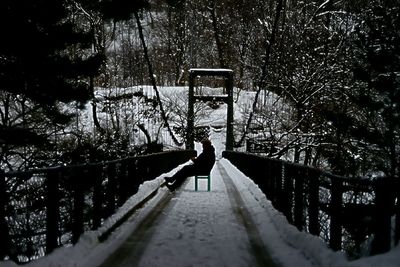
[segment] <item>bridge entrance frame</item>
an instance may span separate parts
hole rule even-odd
[[[233,71],[230,69],[207,69],[193,68],[189,70],[189,94],[188,105],[187,134],[186,149],[194,149],[194,104],[196,100],[205,101],[213,100],[219,101],[223,101],[228,104],[227,111],[227,116],[226,145],[225,150],[233,150],[234,139],[233,134]],[[211,95],[195,95],[194,92],[195,80],[199,77],[205,77],[203,76],[216,77],[223,77],[225,80],[225,87],[227,94],[215,96]]]

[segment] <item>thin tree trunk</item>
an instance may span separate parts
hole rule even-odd
[[[106,132],[101,126],[97,116],[97,105],[96,100],[94,96],[94,88],[93,77],[90,77],[90,89],[92,93],[92,97],[93,99],[91,105],[92,103],[92,116],[95,127],[95,128],[99,130],[100,134],[102,134],[102,135]]]
[[[144,124],[138,124],[138,128],[145,134],[147,142],[147,144],[150,144],[151,142],[151,137],[148,131],[147,130],[144,126]]]
[[[220,37],[219,29],[218,28],[217,19],[215,11],[215,3],[213,0],[213,3],[211,7],[209,7],[211,15],[213,29],[214,31],[214,36],[216,43],[218,54],[219,60],[219,64],[221,68],[225,68],[224,55],[222,43]]]

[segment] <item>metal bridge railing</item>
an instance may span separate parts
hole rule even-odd
[[[151,180],[188,160],[197,153],[193,150],[184,150],[182,151],[172,151],[140,156],[105,162],[90,164],[29,170],[22,172],[0,172],[0,239],[2,243],[0,250],[0,260],[10,259],[18,263],[28,262],[43,256],[60,246],[76,243],[84,231],[96,229],[101,226],[105,219],[111,215],[131,196],[137,192],[140,184],[147,180]]]
[[[280,211],[286,216],[287,220],[299,229],[321,237],[332,249],[347,251],[349,258],[356,258],[360,257],[363,245],[371,240],[371,255],[385,252],[389,250],[392,244],[398,244],[400,237],[400,180],[390,178],[382,178],[371,180],[342,177],[333,175],[310,167],[242,152],[224,151],[223,156],[254,181],[266,195],[276,209]]]

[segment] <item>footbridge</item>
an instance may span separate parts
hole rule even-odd
[[[309,167],[241,152],[225,151],[217,161],[211,173],[211,191],[206,190],[206,180],[195,192],[194,177],[189,178],[181,188],[173,193],[169,192],[163,183],[163,176],[171,174],[188,162],[189,158],[197,153],[193,150],[181,150],[129,158],[102,163],[5,173],[0,173],[0,238],[2,243],[1,258],[18,263],[29,263],[35,266],[307,266],[361,266],[348,261],[360,257],[363,245],[370,241],[370,255],[379,255],[387,251],[399,241],[399,183],[389,178],[370,181],[335,176]]]

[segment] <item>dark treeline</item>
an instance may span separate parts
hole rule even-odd
[[[279,147],[269,155],[278,158],[291,151],[293,161],[325,168],[339,175],[362,176],[376,174],[399,177],[400,32],[400,3],[396,1],[323,0],[319,1],[263,0],[210,0],[204,1],[182,0],[131,1],[131,6],[123,1],[40,1],[46,4],[46,10],[61,9],[59,13],[50,11],[55,17],[42,16],[40,4],[38,12],[32,12],[29,5],[18,1],[3,1],[1,10],[9,15],[0,19],[4,28],[7,24],[6,37],[13,53],[1,46],[1,70],[2,114],[1,131],[12,125],[34,129],[27,138],[32,138],[37,145],[39,138],[51,139],[64,128],[66,117],[55,111],[60,102],[75,103],[90,101],[95,105],[93,87],[124,87],[151,83],[141,37],[138,31],[138,18],[141,23],[152,69],[158,85],[185,85],[187,69],[194,67],[229,68],[234,70],[236,87],[240,90],[257,91],[256,97],[273,93],[286,103],[285,108],[280,104],[265,106],[263,99],[256,99],[247,119],[235,125],[236,140],[241,146],[252,128],[262,129],[262,134]],[[51,42],[35,38],[45,30],[53,38]],[[25,146],[24,163],[35,153],[26,150],[38,151]],[[3,151],[14,151],[22,156],[21,152],[3,143]],[[103,133],[98,125],[104,140],[122,137]],[[51,25],[60,26],[60,31],[79,33],[80,37],[60,32]],[[30,67],[21,72],[15,62]],[[43,88],[41,79],[52,77]],[[38,81],[32,90],[32,77]],[[31,22],[36,20],[37,24],[32,28]],[[54,68],[54,63],[60,64],[59,68]],[[56,92],[56,98],[52,97],[51,92]],[[117,2],[118,9],[111,4]],[[50,60],[47,65],[43,58]]]

